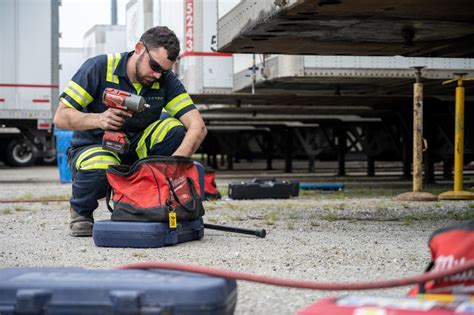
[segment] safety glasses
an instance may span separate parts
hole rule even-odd
[[[157,73],[165,74],[169,72],[171,70],[166,70],[162,68],[160,64],[152,58],[148,49],[146,45],[144,43],[143,46],[144,46],[149,58],[149,65],[152,70]]]

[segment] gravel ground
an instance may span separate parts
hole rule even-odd
[[[0,267],[27,266],[78,266],[88,268],[112,268],[126,263],[153,260],[186,263],[254,273],[268,276],[317,281],[360,281],[397,278],[421,273],[429,261],[428,238],[434,230],[462,220],[473,219],[474,201],[441,201],[428,203],[398,202],[393,197],[408,187],[387,181],[374,184],[348,184],[345,192],[326,194],[311,192],[291,200],[274,200],[240,201],[224,200],[205,203],[207,222],[237,226],[265,228],[268,233],[265,239],[210,230],[206,230],[203,240],[163,248],[145,249],[97,248],[91,238],[73,238],[68,235],[68,202],[0,203]],[[321,297],[344,293],[283,288],[239,281],[236,314],[292,314]],[[32,167],[25,169],[0,168],[0,199],[65,199],[70,193],[70,185],[58,183],[57,169],[53,167]],[[401,288],[371,291],[369,294],[403,296],[409,288]],[[109,215],[103,200],[95,214],[96,219],[106,219]],[[219,185],[225,185],[225,181],[220,180]]]

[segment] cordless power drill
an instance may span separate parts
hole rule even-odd
[[[110,88],[105,88],[102,99],[103,103],[108,107],[123,110],[133,114],[134,113],[140,112],[150,107],[150,105],[145,103],[145,99],[143,97],[121,90]],[[105,131],[102,141],[102,148],[121,154],[127,153],[130,143],[125,133],[120,131],[117,132],[113,131]]]

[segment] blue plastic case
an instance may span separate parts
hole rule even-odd
[[[177,229],[170,229],[167,222],[139,222],[119,221],[105,220],[95,222],[93,229],[93,239],[96,246],[103,247],[121,247],[144,248],[155,248],[169,245],[173,245],[184,242],[201,239],[204,235],[204,224],[202,218],[195,220],[178,222]]]
[[[328,190],[337,191],[344,190],[345,186],[344,184],[338,183],[300,183],[300,189],[305,190]]]
[[[5,315],[21,314],[36,315],[69,315],[110,314],[131,315],[186,314],[233,314],[237,297],[237,286],[235,280],[175,271],[161,270],[89,270],[78,268],[9,268],[0,270],[0,314]]]

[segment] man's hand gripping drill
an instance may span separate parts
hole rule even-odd
[[[126,134],[120,130],[126,119],[132,117],[133,113],[140,112],[150,107],[150,105],[146,104],[143,97],[121,90],[110,88],[105,88],[102,99],[104,103],[109,109],[101,115],[100,126],[101,124],[101,129],[106,130],[103,137],[102,144],[102,148],[105,149],[122,154],[127,152],[130,144]]]

